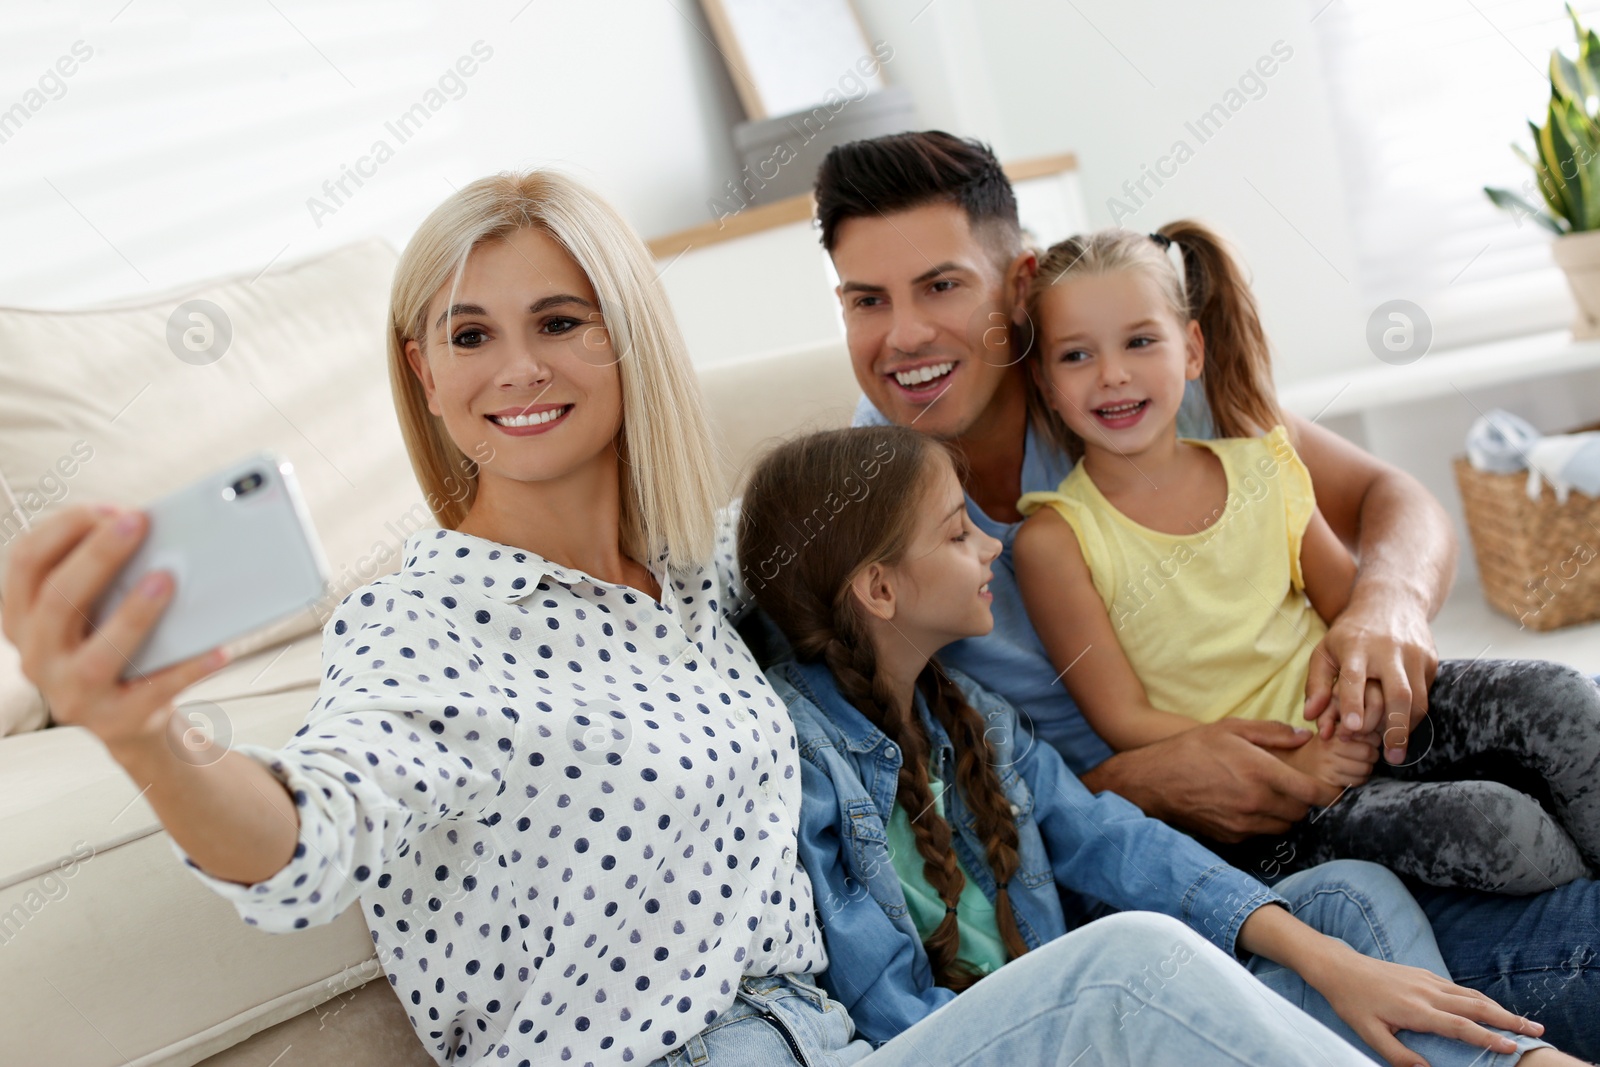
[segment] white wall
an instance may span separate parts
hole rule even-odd
[[[728,129],[743,116],[696,0],[614,0],[590,4],[506,0],[456,9],[423,0],[201,4],[198,0],[95,0],[69,5],[0,0],[0,106],[39,104],[0,144],[0,304],[64,307],[161,290],[219,273],[259,271],[374,232],[402,245],[424,213],[453,187],[501,167],[557,163],[598,187],[648,236],[710,220],[709,204],[740,171]],[[1366,356],[1353,284],[1353,260],[1307,6],[1259,0],[1200,6],[1168,0],[981,3],[977,0],[860,0],[869,35],[894,46],[887,77],[914,90],[922,123],[990,139],[1003,159],[1076,151],[1092,224],[1108,224],[1121,186],[1186,139],[1196,151],[1125,223],[1149,228],[1186,214],[1205,217],[1236,239],[1253,269],[1285,383],[1331,371]],[[1281,39],[1294,54],[1204,145],[1185,128]],[[445,85],[420,132],[402,143],[386,125],[427,96],[477,46],[474,74]],[[66,79],[59,99],[26,94],[78,42],[93,53]],[[358,167],[372,174],[337,202],[322,187]],[[375,163],[378,140],[393,148],[393,158]]]
[[[374,232],[401,246],[424,214],[455,186],[505,167],[556,163],[600,188],[647,235],[705,221],[705,199],[738,171],[727,130],[742,115],[695,0],[609,0],[602,4],[512,0],[462,6],[409,0],[273,1],[86,0],[71,4],[0,0],[0,112],[22,103],[25,110],[0,132],[0,304],[63,307],[160,290],[224,272],[256,272]],[[321,190],[350,166],[372,174],[337,205]],[[385,125],[421,102],[428,119],[404,142]],[[85,61],[68,58],[71,76],[37,85],[76,44]],[[337,210],[316,218],[306,202],[314,196]],[[393,148],[393,157],[376,163],[379,140]],[[451,70],[465,55],[471,77]]]
[[[1370,364],[1354,270],[1355,258],[1309,4],[1298,0],[1233,0],[1223,5],[1156,0],[1093,0],[986,3],[975,0],[859,0],[871,35],[897,42],[889,77],[914,89],[922,123],[989,140],[1003,160],[1075,151],[1092,224],[1153,228],[1186,215],[1210,222],[1235,241],[1253,273],[1267,328],[1276,346],[1279,384]],[[1186,127],[1225,95],[1278,40],[1293,54],[1262,84],[1205,143]],[[1181,139],[1194,154],[1136,204],[1121,188],[1169,155]],[[1135,210],[1114,219],[1112,196]]]

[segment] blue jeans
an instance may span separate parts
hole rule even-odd
[[[1152,913],[1128,912],[1093,921],[1006,965],[877,1050],[855,1034],[846,1010],[800,974],[743,980],[735,1004],[702,1032],[651,1067],[844,1067],[861,1063],[869,1067],[973,1067],[990,1064],[1089,1067],[1094,1064],[1195,1066],[1316,1063],[1321,1067],[1367,1067],[1367,1060],[1319,1023],[1258,983],[1244,968],[1178,920]]]
[[[1094,921],[1008,964],[876,1051],[859,1039],[845,1010],[802,975],[744,979],[736,1003],[708,1028],[652,1067],[735,1067],[791,1063],[811,1067],[1012,1064],[1129,1064],[1154,1065],[1315,1063],[1329,1067],[1367,1065],[1351,1031],[1297,975],[1262,959],[1250,961],[1260,980],[1179,921],[1150,913],[1121,913]],[[1307,922],[1372,954],[1439,972],[1444,969],[1420,911],[1395,877],[1377,866],[1350,860],[1294,875],[1277,888]],[[1401,1035],[1436,1067],[1454,1064],[1511,1064],[1516,1060],[1430,1035]],[[1544,1043],[1519,1037],[1523,1049]]]
[[[1454,981],[1484,993],[1506,1008],[1545,1025],[1544,1038],[1571,1055],[1600,1063],[1600,898],[1600,881],[1583,878],[1530,896],[1514,896],[1411,884],[1411,891],[1430,922],[1445,965]],[[1280,891],[1284,882],[1268,876],[1268,867],[1257,858],[1232,861]]]
[[[1545,1038],[1576,1057],[1600,1062],[1600,881],[1580,879],[1533,896],[1507,896],[1463,890],[1412,887],[1416,898],[1430,920],[1445,963],[1456,982],[1483,992],[1512,1011],[1545,1024]]]
[[[1338,938],[1366,956],[1425,969],[1446,978],[1452,978],[1424,912],[1399,878],[1382,866],[1364,861],[1342,860],[1322,864],[1282,879],[1273,888],[1286,898],[1297,918],[1320,932]],[[1334,1014],[1330,1004],[1295,972],[1261,957],[1252,957],[1246,964],[1262,983],[1380,1063],[1385,1062],[1363,1044],[1351,1028]],[[1510,1064],[1519,1057],[1497,1054],[1437,1035],[1402,1031],[1399,1040],[1435,1067],[1453,1064]],[[1551,1042],[1511,1034],[1522,1053]]]
[[[1587,1060],[1600,1061],[1600,891],[1600,881],[1580,879],[1532,896],[1507,896],[1462,890],[1416,887],[1412,890],[1431,922],[1446,965],[1457,982],[1487,994],[1512,1011],[1545,1024],[1545,1036],[1564,1051]]]

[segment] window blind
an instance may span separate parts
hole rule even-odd
[[[1549,97],[1548,54],[1556,46],[1575,56],[1573,28],[1559,0],[1308,0],[1327,76],[1359,260],[1362,294],[1368,307],[1401,297],[1420,304],[1434,322],[1436,349],[1565,326],[1573,313],[1563,277],[1550,256],[1551,235],[1529,219],[1519,221],[1492,205],[1482,191],[1485,184],[1526,190],[1530,200],[1539,201],[1530,170],[1510,150],[1513,142],[1532,150],[1529,118],[1542,125]],[[1573,4],[1586,25],[1600,25],[1600,0]]]

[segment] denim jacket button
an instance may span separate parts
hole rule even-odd
[[[889,745],[885,751],[886,757],[891,760],[898,758],[898,753],[897,748],[893,745]]]
[[[1010,806],[1011,813],[1015,816],[1020,815],[1021,809],[1019,805],[1013,802]]]

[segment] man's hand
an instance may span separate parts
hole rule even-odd
[[[1335,724],[1350,734],[1381,733],[1384,758],[1393,765],[1404,762],[1410,732],[1427,712],[1428,693],[1437,671],[1438,659],[1429,624],[1414,597],[1359,586],[1349,605],[1335,621],[1312,654],[1307,679],[1305,717],[1315,721],[1335,706],[1341,721],[1323,723],[1322,735],[1327,737]],[[1373,686],[1382,694],[1374,700]]]
[[[1292,442],[1310,472],[1319,509],[1338,538],[1354,551],[1360,565],[1346,608],[1336,618],[1312,658],[1306,692],[1306,717],[1312,721],[1323,715],[1336,691],[1344,716],[1361,707],[1368,678],[1381,684],[1383,710],[1348,732],[1360,734],[1377,728],[1383,736],[1384,757],[1391,763],[1403,763],[1411,729],[1427,710],[1427,694],[1437,668],[1437,654],[1427,622],[1448,596],[1457,554],[1454,526],[1437,500],[1413,476],[1377,459],[1326,428],[1291,413],[1284,414]]]
[[[1111,790],[1127,798],[1150,815],[1225,843],[1261,834],[1281,834],[1306,815],[1310,806],[1332,805],[1342,790],[1293,768],[1278,758],[1277,752],[1295,749],[1307,742],[1313,733],[1280,723],[1227,719],[1196,727],[1168,739],[1115,755],[1081,777],[1091,791]]]

